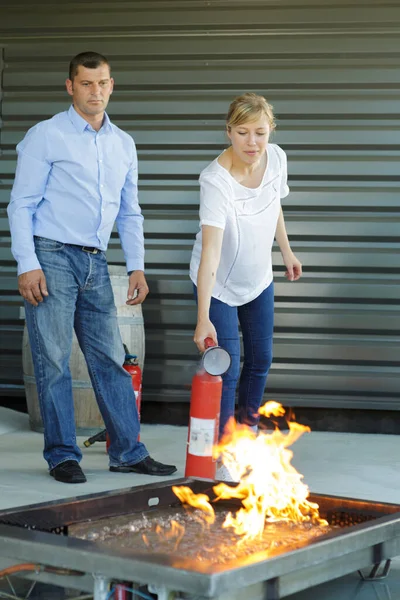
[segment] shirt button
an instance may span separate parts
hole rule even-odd
[[[104,214],[105,209],[103,208],[102,207],[101,212],[103,212]]]
[[[102,184],[99,186],[102,188],[105,186]]]
[[[102,163],[104,161],[101,159],[99,159],[99,162]]]

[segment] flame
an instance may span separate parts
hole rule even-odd
[[[277,428],[271,432],[262,431],[257,434],[248,427],[237,423],[232,418],[226,427],[224,437],[213,449],[213,457],[222,461],[238,484],[234,486],[219,482],[213,489],[217,500],[227,500],[233,498],[241,499],[242,507],[235,514],[229,513],[222,526],[226,528],[232,528],[242,541],[262,536],[266,523],[278,521],[292,522],[298,524],[306,522],[327,526],[327,522],[319,517],[318,505],[307,500],[309,493],[307,485],[302,482],[303,476],[290,464],[294,453],[288,449],[303,433],[311,429],[295,422],[288,422],[289,432],[284,434]],[[214,522],[215,514],[207,496],[203,494],[194,495],[190,488],[173,486],[173,491],[182,502],[204,511],[204,518],[209,524]],[[286,412],[278,402],[267,402],[258,412],[266,416],[283,416]]]
[[[160,541],[163,542],[175,539],[174,551],[176,550],[180,543],[185,532],[184,526],[174,520],[171,520],[169,530],[157,524],[155,531]],[[144,532],[142,535],[142,539],[145,544],[148,548],[152,548],[152,544],[147,536]]]
[[[188,486],[172,486],[172,490],[182,503],[183,504],[200,510],[199,519],[203,524],[212,525],[215,520],[215,511],[210,503],[209,498],[206,494],[195,494]],[[193,518],[197,518],[196,514]]]
[[[272,415],[277,417],[280,416],[284,416],[286,410],[282,407],[283,406],[275,401],[269,401],[264,404],[258,411],[260,415],[265,415],[263,416],[269,417]]]
[[[157,524],[155,530],[155,531],[160,541],[167,541],[175,539],[174,551],[176,550],[180,543],[185,532],[185,527],[176,521],[171,519],[169,530]],[[142,535],[142,539],[145,544],[150,549],[152,546],[148,536],[144,533]]]

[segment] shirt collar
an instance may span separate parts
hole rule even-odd
[[[105,111],[104,116],[104,118],[102,127],[103,127],[105,131],[111,131],[112,128],[110,119],[107,113]]]
[[[68,112],[68,116],[78,131],[79,133],[83,133],[87,128],[90,128],[90,124],[82,117],[78,114],[73,105],[72,104]],[[105,131],[111,131],[111,122],[107,113],[104,113],[104,119],[102,127]]]

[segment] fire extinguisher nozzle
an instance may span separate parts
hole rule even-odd
[[[106,440],[106,430],[103,430],[92,436],[83,442],[83,443],[85,447],[89,447],[95,443],[96,442],[105,442]]]

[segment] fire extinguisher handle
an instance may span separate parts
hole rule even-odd
[[[204,341],[205,348],[208,349],[208,348],[216,346],[216,345],[212,338],[210,337],[206,337]]]

